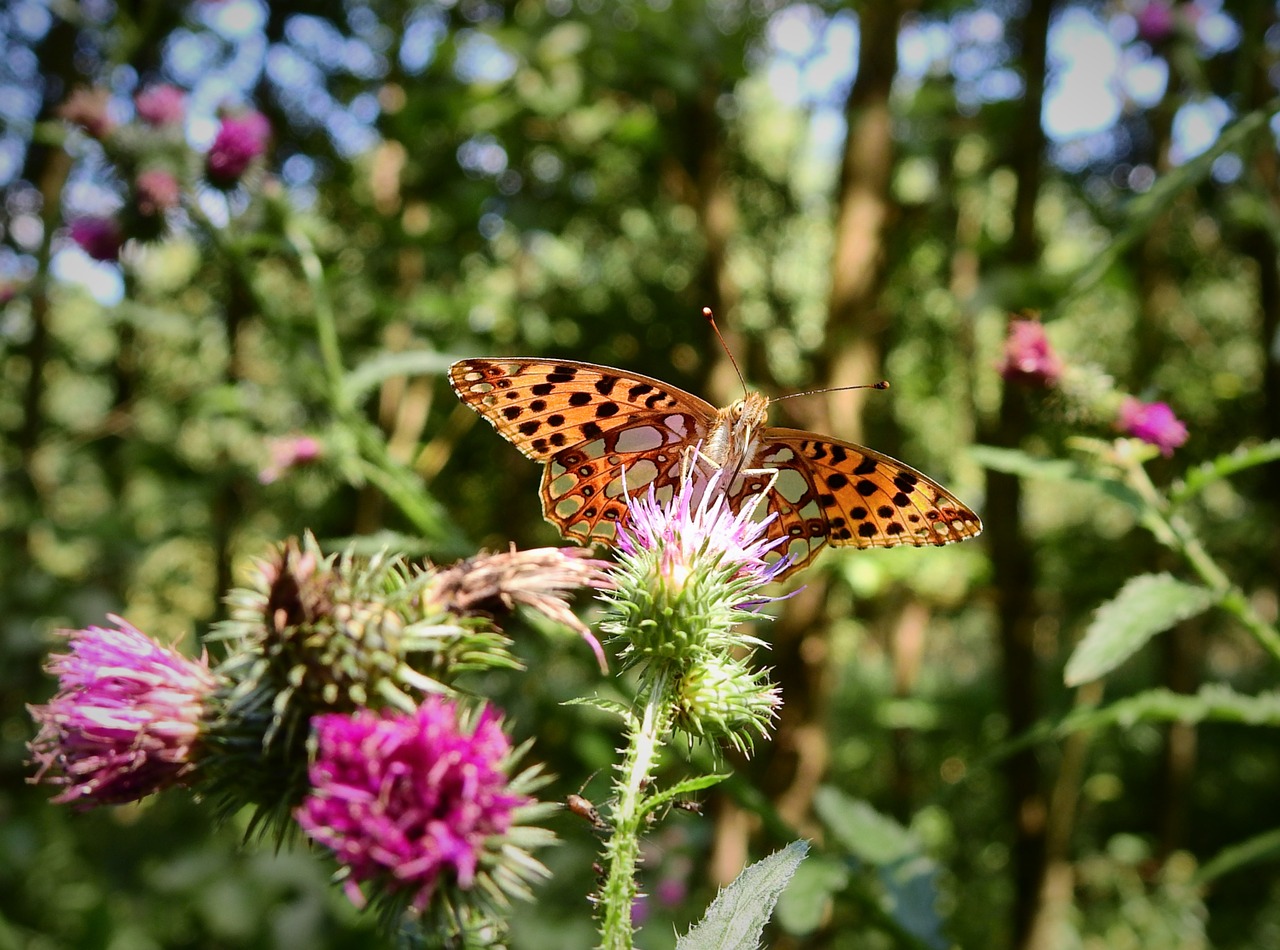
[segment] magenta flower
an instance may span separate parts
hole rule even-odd
[[[124,237],[123,233],[118,222],[113,219],[104,217],[82,217],[70,223],[70,237],[88,255],[98,261],[110,262],[118,260]]]
[[[1001,375],[1008,381],[1035,387],[1048,387],[1056,383],[1063,371],[1063,362],[1053,350],[1042,325],[1039,321],[1030,319],[1015,319],[1010,322],[1004,349],[1004,356],[999,368]]]
[[[158,217],[166,211],[177,206],[180,199],[180,186],[176,177],[171,173],[162,169],[152,169],[139,173],[135,183],[135,203],[138,213],[144,217]]]
[[[304,435],[292,435],[268,439],[267,444],[271,460],[259,473],[258,479],[261,484],[270,484],[276,481],[291,469],[308,465],[318,461],[323,455],[323,444],[316,438]]]
[[[1120,408],[1117,426],[1121,431],[1158,447],[1164,456],[1170,457],[1175,449],[1187,442],[1188,432],[1186,425],[1178,419],[1169,405],[1163,402],[1145,403],[1133,397],[1126,397]]]
[[[112,130],[115,124],[108,114],[110,94],[106,88],[97,87],[93,88],[78,87],[72,93],[57,109],[57,114],[60,118],[79,126],[90,136],[99,140],[105,139]]]
[[[72,652],[51,656],[46,670],[59,678],[59,692],[46,704],[27,707],[40,729],[28,747],[38,773],[30,781],[64,787],[52,801],[86,807],[135,801],[177,782],[193,768],[193,747],[199,737],[206,700],[218,684],[203,658],[198,662],[154,641],[119,617],[109,616],[117,629],[97,627],[67,632]]]
[[[359,907],[366,901],[360,885],[373,881],[393,892],[410,892],[412,909],[422,911],[442,884],[468,890],[476,883],[479,870],[502,852],[502,837],[513,824],[515,810],[532,799],[513,790],[505,770],[513,750],[495,711],[485,706],[469,728],[463,725],[454,702],[433,694],[413,713],[360,711],[353,714],[323,714],[312,719],[318,751],[308,773],[312,789],[294,816],[309,837],[330,849],[348,872],[347,893]]]
[[[136,112],[139,119],[146,124],[159,127],[181,123],[185,115],[185,95],[180,89],[172,85],[163,84],[148,87],[136,95],[134,101]]]
[[[1135,13],[1138,37],[1154,47],[1172,36],[1175,26],[1174,12],[1171,6],[1163,0],[1148,0]]]
[[[670,502],[660,503],[652,483],[647,494],[628,497],[628,516],[619,527],[617,545],[627,555],[635,556],[644,551],[656,553],[659,559],[659,572],[678,589],[699,564],[729,569],[733,578],[752,588],[764,585],[784,571],[788,562],[785,557],[768,562],[766,556],[784,542],[785,538],[768,539],[767,528],[776,516],[772,515],[760,521],[753,520],[753,507],[745,506],[736,514],[730,509],[724,492],[713,492],[691,478],[686,478],[678,485]]]
[[[206,158],[206,174],[209,181],[218,188],[231,188],[237,184],[254,160],[265,153],[270,134],[270,126],[266,118],[256,111],[224,119]]]

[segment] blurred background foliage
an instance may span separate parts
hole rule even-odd
[[[801,834],[822,842],[779,911],[776,947],[1256,947],[1280,945],[1275,804],[1280,775],[1273,731],[1239,724],[1139,721],[1067,736],[1047,729],[1100,692],[1063,686],[1063,664],[1096,609],[1135,573],[1179,569],[1122,504],[1091,487],[984,471],[966,447],[979,443],[1061,456],[1073,435],[1111,436],[1110,391],[1170,402],[1191,433],[1183,449],[1149,466],[1158,486],[1239,445],[1280,436],[1277,118],[1280,18],[1275,2],[1180,2],[655,0],[202,2],[13,0],[0,11],[0,185],[3,189],[0,557],[0,947],[371,947],[383,939],[327,885],[328,869],[299,847],[278,854],[247,844],[180,795],[79,816],[24,783],[29,704],[52,690],[39,668],[59,629],[99,622],[108,611],[196,651],[242,566],[276,539],[301,532],[447,560],[484,548],[555,543],[537,505],[538,471],[455,401],[441,374],[452,358],[483,354],[549,355],[627,366],[725,403],[740,388],[698,311],[712,305],[749,380],[770,394],[891,378],[887,396],[821,395],[778,405],[775,420],[869,443],[939,478],[984,516],[984,539],[946,549],[825,553],[765,632],[787,705],[777,741],[696,815],[675,812],[652,833],[642,945],[664,947],[744,861]],[[66,234],[68,221],[129,210],[131,181],[111,147],[55,117],[77,85],[109,89],[108,117],[123,128],[138,90],[165,81],[189,93],[182,133],[194,166],[215,135],[219,108],[257,108],[274,129],[265,165],[225,194],[184,173],[185,197],[159,240],[128,240],[117,262],[92,261]],[[479,681],[560,777],[553,794],[599,791],[616,742],[611,724],[566,700],[605,688],[579,639],[529,623],[516,636],[530,674]],[[1223,681],[1248,694],[1275,682],[1273,662],[1223,614],[1183,622],[1107,678],[1107,698]],[[1193,510],[1202,538],[1261,615],[1275,622],[1280,557],[1275,466],[1214,484]],[[538,904],[517,909],[517,947],[591,946],[592,831],[568,815]],[[1023,392],[997,372],[1010,311],[1040,311],[1054,347],[1092,390]],[[271,455],[300,435],[317,441],[308,455]]]

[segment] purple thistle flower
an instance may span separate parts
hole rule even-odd
[[[59,692],[46,704],[27,707],[40,730],[28,746],[37,774],[29,781],[65,787],[52,801],[82,808],[135,801],[177,782],[193,768],[192,749],[198,739],[207,698],[218,685],[204,658],[196,661],[154,641],[119,617],[108,616],[117,629],[97,627],[63,632],[69,637],[71,653],[50,656],[46,670],[59,678]]]
[[[210,183],[220,188],[230,188],[237,184],[254,160],[265,153],[270,134],[270,126],[268,120],[258,112],[251,112],[238,116],[225,118],[206,157],[206,174]]]
[[[1157,446],[1165,457],[1170,457],[1175,449],[1187,442],[1188,432],[1186,425],[1178,419],[1169,405],[1163,402],[1145,403],[1133,397],[1126,397],[1120,408],[1117,425],[1120,430],[1145,442]]]
[[[258,481],[265,486],[276,481],[291,469],[312,464],[320,459],[324,453],[323,444],[315,437],[304,435],[290,435],[266,440],[270,456],[270,462],[259,472]]]
[[[87,254],[95,260],[106,262],[117,261],[125,237],[118,223],[114,219],[102,217],[82,217],[70,223],[70,238]]]
[[[495,711],[485,706],[469,729],[463,726],[454,702],[439,696],[429,696],[414,713],[361,711],[353,714],[326,714],[313,718],[318,753],[308,772],[312,789],[294,816],[309,837],[332,850],[337,860],[348,869],[347,894],[356,905],[365,904],[360,884],[374,881],[396,891],[412,891],[412,908],[424,910],[442,882],[467,890],[474,884],[481,862],[503,846],[490,840],[511,828],[514,810],[532,800],[512,791],[505,768],[513,750]]]
[[[1155,47],[1172,36],[1175,28],[1174,12],[1171,6],[1163,0],[1148,0],[1135,14],[1138,37]]]
[[[1030,319],[1015,319],[1010,322],[1004,350],[1004,356],[999,368],[1001,375],[1008,381],[1036,387],[1048,387],[1056,383],[1063,371],[1063,363],[1050,344],[1043,326],[1039,321]]]
[[[619,527],[617,544],[627,554],[633,556],[643,551],[658,552],[661,574],[679,588],[700,561],[732,569],[733,577],[744,581],[750,586],[763,586],[784,571],[788,561],[785,556],[768,564],[765,557],[787,539],[767,537],[767,528],[777,515],[758,521],[753,520],[754,506],[744,505],[736,515],[728,505],[727,495],[689,476],[681,480],[669,502],[659,502],[653,483],[646,495],[628,496],[628,516]]]
[[[144,123],[157,127],[181,123],[185,115],[185,94],[178,88],[167,83],[148,87],[136,95],[134,101],[137,116]]]
[[[178,205],[180,198],[180,186],[176,177],[171,173],[162,169],[150,169],[139,174],[135,183],[135,203],[138,213],[145,217],[155,217]]]

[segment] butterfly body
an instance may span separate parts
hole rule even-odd
[[[626,512],[626,497],[653,486],[660,498],[668,497],[692,464],[711,477],[736,512],[764,495],[767,511],[777,516],[769,525],[770,536],[786,538],[779,550],[792,558],[786,574],[805,566],[826,543],[859,547],[943,544],[975,536],[982,530],[978,516],[926,475],[871,449],[802,430],[768,426],[768,398],[754,391],[723,409],[651,377],[589,363],[528,358],[463,359],[450,367],[450,383],[462,401],[481,415],[526,456],[545,464],[541,489],[544,516],[571,539],[611,543]]]

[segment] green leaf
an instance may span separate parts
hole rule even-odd
[[[849,885],[850,871],[844,862],[831,856],[817,855],[802,864],[781,896],[777,908],[776,919],[779,926],[789,934],[804,935],[813,932],[821,925],[832,897],[845,889]]]
[[[645,802],[644,812],[650,812],[668,802],[685,795],[711,787],[729,778],[731,773],[721,773],[698,776],[680,781],[669,788],[655,794]]]
[[[1207,684],[1194,694],[1184,694],[1161,688],[1147,691],[1100,708],[1077,710],[1066,717],[1055,731],[1061,736],[1079,730],[1115,725],[1129,727],[1139,722],[1172,721],[1194,724],[1203,721],[1228,722],[1259,726],[1280,727],[1280,692],[1268,692],[1253,696],[1239,694],[1224,684]]]
[[[459,357],[428,350],[414,350],[382,354],[363,363],[345,375],[342,385],[343,396],[348,405],[354,403],[387,379],[400,376],[442,375]]]
[[[874,865],[884,865],[900,860],[919,851],[919,845],[910,832],[895,820],[878,812],[865,801],[852,798],[829,786],[823,786],[815,793],[814,806],[816,814],[831,831],[845,850],[862,861]]]
[[[1088,480],[1082,470],[1074,462],[1064,459],[1048,459],[1036,457],[1020,450],[983,445],[976,445],[969,448],[969,455],[984,467],[996,471],[1026,477],[1060,480]]]
[[[989,469],[1028,478],[1037,478],[1062,481],[1074,481],[1092,485],[1138,512],[1142,512],[1146,506],[1142,498],[1131,488],[1119,480],[1100,475],[1090,468],[1074,460],[1053,458],[1040,458],[1019,450],[982,445],[970,447],[969,453],[980,464]]]
[[[1274,861],[1280,859],[1280,829],[1273,829],[1250,838],[1245,841],[1225,848],[1198,870],[1194,879],[1194,884],[1201,886],[1227,874],[1237,871],[1263,861]]]
[[[1067,664],[1064,678],[1067,686],[1075,686],[1100,678],[1118,666],[1144,645],[1150,638],[1179,622],[1201,613],[1216,601],[1216,594],[1207,588],[1182,582],[1167,574],[1132,577],[1113,599],[1099,607],[1083,638]]]
[[[882,925],[892,930],[903,945],[942,948],[949,945],[942,932],[942,921],[937,912],[939,866],[925,852],[916,836],[896,820],[877,811],[864,801],[852,798],[836,789],[824,785],[815,795],[814,809],[843,849],[859,861],[874,868],[877,887],[872,887],[863,899],[871,911],[881,918]]]
[[[1174,486],[1169,499],[1174,505],[1181,504],[1191,499],[1215,482],[1250,468],[1280,460],[1280,440],[1273,440],[1268,442],[1248,447],[1241,447],[1230,453],[1221,455],[1189,471],[1183,481]]]
[[[737,950],[759,947],[761,934],[778,899],[809,850],[808,842],[797,840],[775,853],[749,866],[711,902],[703,919],[677,940],[676,950]]]

